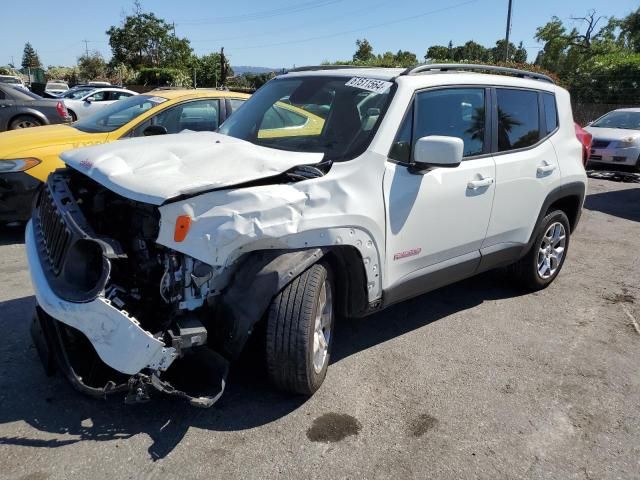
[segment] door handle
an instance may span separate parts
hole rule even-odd
[[[487,187],[493,184],[494,182],[494,178],[490,177],[484,177],[482,178],[477,180],[473,180],[468,182],[467,187],[469,189],[476,190],[480,188]]]
[[[544,160],[543,164],[537,167],[537,174],[540,175],[544,175],[542,174],[553,172],[556,168],[556,166]]]

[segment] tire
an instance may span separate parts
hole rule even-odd
[[[516,280],[527,290],[535,291],[543,289],[551,284],[560,272],[567,256],[570,240],[570,225],[566,214],[560,210],[555,210],[548,213],[540,222],[535,239],[529,252],[514,265],[513,272]]]
[[[71,118],[72,122],[72,123],[77,121],[77,115],[71,110],[67,109],[67,111]]]
[[[28,115],[20,115],[11,121],[9,128],[11,130],[41,126],[42,122],[36,118],[32,116]]]
[[[335,307],[333,302],[334,293],[331,273],[328,266],[318,262],[296,278],[273,299],[268,312],[266,330],[266,361],[269,378],[277,388],[290,392],[310,396],[318,390],[325,378],[330,358]]]

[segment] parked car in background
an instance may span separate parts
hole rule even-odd
[[[133,91],[121,88],[107,87],[109,88],[94,88],[78,98],[65,98],[64,101],[73,121],[85,118],[94,114],[98,111],[110,105],[115,102],[139,94]]]
[[[63,151],[79,147],[110,142],[115,140],[167,133],[177,133],[183,130],[214,131],[239,106],[248,98],[246,94],[213,90],[168,90],[133,96],[110,105],[88,118],[69,125],[58,125],[23,131],[0,133],[0,223],[26,220],[30,215],[32,199],[37,189],[52,171],[64,166],[59,157]]]
[[[69,86],[66,82],[58,81],[50,81],[46,83],[45,89],[45,93],[46,92],[53,95],[58,95],[62,94],[68,90],[69,90]]]
[[[593,135],[593,139],[589,161],[595,165],[620,166],[633,167],[640,172],[640,108],[625,108],[611,111],[593,122],[589,123],[584,129]]]
[[[20,77],[8,75],[0,75],[0,84],[6,84],[23,89],[27,89],[24,83]]]
[[[38,126],[64,123],[68,123],[71,119],[62,101],[54,99],[45,99],[27,90],[5,84],[0,83],[0,131],[21,129],[25,128]]]
[[[592,135],[581,127],[578,123],[574,123],[575,131],[577,137],[580,141],[583,147],[583,165],[586,167],[590,155],[592,143]]]

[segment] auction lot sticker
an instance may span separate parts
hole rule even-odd
[[[382,93],[391,87],[392,83],[387,81],[372,79],[361,77],[353,77],[344,85],[370,91],[376,93]]]

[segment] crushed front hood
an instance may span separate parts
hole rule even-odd
[[[136,201],[159,205],[169,199],[184,195],[191,195],[203,191],[231,186],[280,174],[298,165],[317,163],[322,160],[323,154],[290,152],[257,146],[245,141],[212,132],[189,132],[184,133],[126,140],[64,152],[61,157],[66,164],[88,176],[118,194]]]

